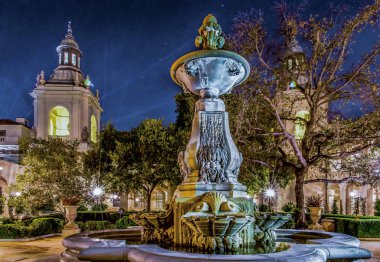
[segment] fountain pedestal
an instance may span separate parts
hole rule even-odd
[[[185,151],[180,153],[179,162],[184,177],[184,181],[177,189],[176,196],[179,202],[213,191],[220,192],[230,197],[247,197],[246,187],[237,181],[237,177],[242,160],[242,157],[232,139],[230,132],[228,118],[228,114],[225,110],[224,102],[218,98],[201,99],[197,101],[193,121],[191,138]]]
[[[232,138],[229,127],[228,114],[225,110],[225,105],[219,96],[231,91],[233,87],[241,83],[248,77],[250,70],[248,62],[238,54],[218,49],[223,46],[224,39],[221,35],[221,29],[213,15],[208,15],[199,29],[199,35],[195,41],[197,47],[203,46],[203,50],[192,52],[178,59],[171,68],[171,76],[176,83],[182,86],[185,92],[191,92],[200,96],[200,99],[196,102],[192,128],[191,137],[185,151],[181,152],[178,159],[184,179],[175,194],[174,209],[174,243],[179,245],[192,246],[206,246],[210,249],[232,249],[241,244],[245,244],[253,241],[253,204],[252,199],[247,198],[246,187],[237,181],[239,169],[243,159]],[[219,235],[209,230],[202,229],[207,223],[211,228],[216,225],[224,227]],[[212,211],[212,201],[223,201],[219,199],[223,199],[224,206],[218,212]],[[232,232],[229,227],[235,223],[242,223],[242,227]],[[235,206],[234,210],[228,210],[225,206]],[[219,197],[210,198],[211,194]]]

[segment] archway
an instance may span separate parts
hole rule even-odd
[[[70,134],[70,115],[68,111],[65,107],[60,106],[56,106],[50,111],[49,116],[49,136],[69,136]]]
[[[96,119],[94,115],[92,115],[91,118],[91,142],[96,143],[97,141],[97,123]]]

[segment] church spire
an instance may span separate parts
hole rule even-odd
[[[71,25],[71,21],[68,21],[68,26],[67,31],[68,35],[71,35],[72,37],[72,30]]]

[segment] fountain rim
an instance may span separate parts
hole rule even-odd
[[[235,60],[237,62],[241,63],[245,70],[245,74],[243,78],[239,81],[234,84],[234,86],[236,86],[244,82],[248,77],[250,73],[250,66],[248,62],[245,58],[238,54],[230,51],[222,50],[197,50],[199,51],[195,51],[188,53],[181,57],[176,60],[172,65],[170,71],[171,77],[175,83],[181,86],[182,86],[180,82],[177,80],[176,76],[176,72],[180,66],[184,64],[185,62],[196,59],[201,58],[213,57],[228,58]]]

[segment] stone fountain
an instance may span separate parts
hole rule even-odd
[[[253,224],[254,220],[252,199],[247,196],[246,187],[237,181],[239,169],[243,159],[241,154],[234,143],[229,130],[228,114],[225,110],[225,105],[220,96],[231,91],[233,87],[243,82],[249,75],[250,67],[247,61],[242,57],[235,53],[218,49],[223,47],[224,39],[221,35],[221,28],[214,16],[208,15],[204,20],[195,41],[196,46],[204,49],[192,52],[180,58],[172,65],[171,76],[176,83],[182,86],[185,92],[192,92],[200,97],[196,103],[190,140],[185,151],[180,153],[178,159],[184,179],[181,185],[177,188],[171,208],[165,214],[152,214],[147,223],[147,215],[136,215],[132,218],[145,229],[144,236],[145,240],[158,243],[162,242],[163,235],[170,236],[172,244],[180,246],[188,246],[206,250],[234,250],[243,245],[253,244]],[[162,217],[173,216],[172,224],[157,228]],[[168,236],[164,241],[168,243]]]
[[[290,216],[270,213],[261,214],[257,211],[252,199],[247,194],[246,187],[238,182],[239,169],[243,159],[232,139],[229,129],[228,117],[223,100],[219,96],[227,93],[247,79],[250,71],[249,65],[245,59],[236,53],[220,50],[224,43],[221,28],[214,16],[208,14],[199,30],[199,35],[195,40],[196,46],[203,49],[185,55],[172,64],[171,75],[174,81],[183,87],[185,92],[192,92],[200,97],[196,103],[190,140],[185,150],[179,154],[178,161],[184,178],[182,184],[178,186],[173,198],[161,213],[136,214],[130,217],[143,229],[142,235],[139,228],[98,232],[88,232],[67,237],[62,241],[66,249],[61,255],[61,261],[148,261],[152,262],[165,261],[171,262],[185,261],[295,261],[320,261],[345,259],[349,261],[370,257],[372,253],[358,247],[360,242],[356,238],[338,233],[297,230],[283,230],[277,229],[289,220]],[[289,250],[276,252],[276,235],[283,241],[292,243]],[[255,246],[259,249],[241,256],[239,252],[231,254],[241,248],[245,248]],[[194,253],[173,251],[168,249],[173,247],[190,248]],[[140,236],[144,244],[132,244]],[[302,243],[295,242],[300,238],[304,239]],[[227,256],[223,251],[229,251]]]

